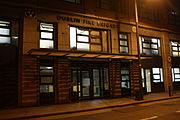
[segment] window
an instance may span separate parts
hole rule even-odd
[[[139,37],[140,43],[140,50],[141,54],[148,55],[159,55],[160,53],[160,39],[151,37],[147,37],[141,36]]]
[[[180,16],[178,12],[173,10],[169,12],[168,21],[169,24],[171,25],[175,25],[180,26]]]
[[[180,42],[175,41],[171,41],[170,43],[171,47],[171,52],[172,56],[177,57],[179,57],[180,55]]]
[[[10,30],[11,26],[10,28],[10,22],[8,21],[1,21],[0,19],[0,44],[11,44],[11,36],[10,32],[11,34],[11,28]]]
[[[130,77],[129,79],[130,75],[129,70],[128,68],[121,68],[121,87],[124,88],[130,88]]]
[[[53,49],[54,47],[54,25],[53,24],[45,23],[40,23],[40,48],[46,48]]]
[[[120,53],[128,53],[129,49],[128,51],[128,34],[122,33],[120,33],[119,36],[119,45]]]
[[[163,82],[163,75],[162,68],[152,68],[153,77],[153,81],[154,83],[158,83]]]
[[[80,0],[62,0],[66,2],[77,3],[79,4],[80,2]]]
[[[115,9],[115,5],[117,4],[114,4],[114,0],[98,0],[97,3],[97,7],[102,9],[109,10],[114,10]]]
[[[172,68],[172,76],[173,82],[180,82],[180,68]]]
[[[40,93],[53,93],[54,92],[53,79],[53,67],[51,66],[40,66]]]
[[[74,27],[70,27],[70,46],[72,50],[76,50],[89,51],[107,51],[107,32],[105,31],[95,30],[91,29],[79,28]]]

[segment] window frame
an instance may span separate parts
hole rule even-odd
[[[170,49],[171,47],[170,52],[172,57],[176,57],[180,57],[180,41],[172,40],[170,40]],[[172,42],[177,42],[177,46],[173,45],[172,46]],[[177,52],[179,54],[176,56],[174,55],[173,52]],[[177,50],[173,50],[174,47],[177,47]]]
[[[154,68],[152,68],[152,81],[153,83],[163,83],[165,81],[163,80],[163,69],[159,67],[154,67]],[[159,69],[159,73],[154,73],[153,70],[155,68],[156,69],[158,68]],[[159,79],[154,78],[154,76],[157,76],[158,75],[159,76]],[[155,82],[156,81],[156,82]],[[157,82],[158,81],[158,82]]]
[[[71,27],[76,29],[76,48],[71,48],[71,43],[70,45],[70,49],[72,50],[81,51],[96,52],[104,52],[104,48],[103,50],[104,45],[103,47],[103,42],[102,38],[103,40],[102,32],[105,32],[106,31],[108,35],[108,30],[100,29],[93,28],[89,28],[77,26],[70,26],[70,30],[71,28]],[[77,44],[79,43],[84,43],[89,45],[89,49],[88,50],[84,50],[78,49]],[[78,38],[78,36],[81,36],[88,37],[88,41],[87,42],[83,41],[79,41]],[[88,31],[89,34],[88,35],[80,34],[77,32],[79,28],[80,31],[81,30]],[[98,45],[100,48],[101,46],[100,50],[93,50],[91,49],[91,45]],[[107,46],[105,47],[107,47],[107,51],[105,51],[106,52],[108,52],[109,46],[108,40],[108,36],[106,34],[106,42]],[[100,43],[92,42],[92,38],[97,38],[101,41],[98,42]],[[92,35],[91,32],[94,31],[99,32],[99,35]],[[71,32],[70,34],[70,44],[71,42]]]
[[[118,37],[118,42],[119,46],[118,44],[119,48],[119,53],[126,54],[130,53],[129,52],[129,33],[121,32],[119,32]],[[123,52],[121,51],[121,47],[127,47],[127,52]],[[120,33],[122,35],[126,35],[127,37],[127,39],[121,38],[120,37]],[[121,45],[121,41],[126,41],[127,43],[127,45]]]
[[[10,29],[9,30],[9,35],[6,35],[0,34],[0,37],[9,37],[10,39],[10,43],[0,43],[0,45],[7,45],[5,44],[10,45],[12,44],[12,25],[11,20],[5,19],[0,19],[0,21],[7,22],[8,22],[10,23],[6,25],[8,26],[0,26],[0,28]],[[1,24],[1,23],[0,22],[0,24]],[[2,22],[2,24],[3,24],[3,23]]]
[[[161,48],[160,38],[159,37],[155,37],[149,36],[139,35],[139,42],[140,46],[139,44],[140,50],[141,55],[154,56],[160,56],[161,54],[160,48]],[[153,50],[157,50],[158,54],[153,54]],[[156,39],[157,41],[157,43],[152,42],[153,39]],[[144,50],[149,50],[149,54],[144,52]],[[149,45],[149,48],[147,47],[142,46],[145,44]],[[152,45],[156,45],[157,47],[158,48],[153,48]],[[144,39],[144,41],[146,37],[146,41],[143,42],[143,37]]]
[[[175,76],[178,75],[180,76],[180,68],[176,67],[172,68],[172,81],[175,82],[180,82],[180,81],[180,78],[175,78],[177,77]],[[174,69],[176,69],[174,68],[179,69],[179,72],[177,73],[176,74]],[[178,81],[177,79],[178,79],[179,79]]]
[[[57,47],[55,37],[56,39],[55,34],[55,23],[49,22],[40,21],[39,24],[39,48],[42,49],[56,49]],[[53,43],[53,44],[52,48],[41,48],[41,40],[43,40],[52,41]],[[41,24],[52,24],[52,28],[53,26],[52,31],[45,30],[41,30]],[[42,32],[48,33],[52,33],[52,39],[48,38],[42,38],[41,35]]]

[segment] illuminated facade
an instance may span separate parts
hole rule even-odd
[[[138,1],[139,23],[139,42],[142,65],[141,72],[138,68],[138,58],[136,32],[135,25],[134,4],[134,0],[51,0],[51,3],[47,0],[10,0],[1,2],[0,7],[1,11],[0,16],[0,75],[1,88],[0,95],[0,107],[9,106],[29,106],[45,104],[52,104],[65,103],[89,99],[123,97],[134,97],[136,93],[140,88],[142,84],[144,94],[155,92],[164,92],[180,90],[180,66],[179,62],[180,50],[180,14],[170,6],[168,2],[161,3],[161,5],[155,5],[144,3],[140,0]],[[142,83],[139,79],[139,74],[142,74]]]

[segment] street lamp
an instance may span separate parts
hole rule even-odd
[[[139,77],[139,90],[137,91],[135,91],[135,97],[137,97],[137,93],[139,98],[134,98],[138,100],[143,100],[143,93],[142,82],[141,67],[142,66],[141,63],[141,55],[140,51],[139,38],[139,24],[138,15],[138,11],[137,0],[134,1],[135,13],[135,17],[136,31],[137,46],[138,58],[138,63]]]

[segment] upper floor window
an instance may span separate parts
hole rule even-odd
[[[160,39],[159,38],[147,37],[141,36],[139,37],[140,43],[140,50],[141,54],[150,55],[159,55],[160,53]]]
[[[168,17],[168,23],[171,25],[175,25],[180,26],[180,16],[178,12],[176,11],[170,11]]]
[[[177,57],[179,57],[180,55],[180,42],[175,41],[171,41],[170,43],[171,47],[171,52],[172,56]]]
[[[74,3],[78,3],[78,4],[82,1],[80,0],[62,0],[64,1]]]
[[[53,49],[54,47],[54,25],[49,23],[40,23],[40,48],[46,48]]]
[[[97,7],[100,8],[108,10],[114,10],[115,8],[114,4],[115,5],[114,3],[113,5],[114,1],[115,0],[98,0],[97,3]]]
[[[173,82],[180,82],[180,68],[172,68],[172,76]]]
[[[120,53],[128,53],[129,52],[128,47],[128,34],[124,33],[120,33],[119,36],[119,47]]]
[[[11,44],[11,33],[10,35],[11,31],[10,22],[8,21],[1,21],[0,19],[0,44]]]
[[[107,46],[107,31],[96,30],[92,29],[84,28],[70,27],[70,46],[72,50],[76,50],[91,51],[99,51],[103,52],[101,51],[107,52],[108,49],[107,48],[108,44]]]

